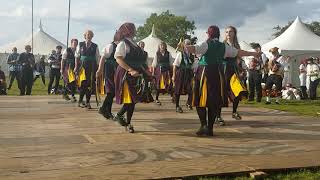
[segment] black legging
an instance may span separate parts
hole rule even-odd
[[[180,95],[181,94],[175,94],[175,98],[176,108],[179,107]],[[188,93],[188,97],[187,104],[190,105],[191,105],[192,97],[192,93],[190,93],[189,95]]]
[[[19,71],[10,71],[9,76],[9,84],[8,89],[11,89],[12,85],[14,81],[15,78],[17,81],[18,87],[20,90],[20,86],[21,80],[20,82],[21,76],[21,75]]]
[[[106,110],[106,112],[111,114],[112,107],[113,101],[114,96],[115,98],[115,94],[113,93],[107,93],[106,97],[101,108],[104,110]]]
[[[33,80],[34,83],[41,75],[42,82],[45,86],[45,75],[43,74],[39,75],[36,75],[34,79]]]
[[[233,113],[236,113],[237,111],[238,106],[241,99],[241,97],[239,96],[235,98],[233,102]]]
[[[67,95],[68,94],[68,90],[72,96],[74,96],[76,92],[76,87],[77,89],[76,84],[76,82],[74,81],[70,83],[68,83],[64,86],[66,86],[64,91],[64,95]]]
[[[61,75],[60,70],[61,69],[51,68],[49,74],[50,82],[49,80],[48,89],[48,94],[50,94],[52,87],[54,79],[55,79],[55,81],[54,92],[56,93],[58,89],[60,79]]]
[[[202,127],[207,126],[210,132],[211,130],[212,132],[213,128],[214,122],[217,116],[218,110],[218,108],[213,106],[209,107],[208,106],[208,110],[204,107],[196,107],[197,111],[200,121]],[[208,121],[207,119],[208,117]]]
[[[127,124],[131,124],[131,121],[135,107],[135,104],[133,103],[129,103],[131,104],[123,104],[122,108],[120,110],[117,114],[122,116],[123,115],[125,114],[123,113],[127,113]]]
[[[86,103],[89,104],[90,102],[92,91],[92,90],[87,87],[81,87],[80,90],[79,103],[83,101],[84,95],[86,95]]]

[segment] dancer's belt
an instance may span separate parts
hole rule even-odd
[[[94,56],[81,56],[80,60],[83,61],[96,61],[96,57]]]

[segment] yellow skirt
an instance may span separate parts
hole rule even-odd
[[[233,75],[230,80],[230,86],[232,91],[235,96],[235,97],[239,96],[240,93],[246,91],[247,91],[245,87],[242,84],[240,80],[236,75],[237,74],[233,74]]]
[[[199,107],[206,107],[207,103],[207,79],[205,76],[204,79],[203,85],[201,90],[201,94],[200,98]]]
[[[122,102],[125,104],[130,104],[132,103],[132,99],[130,94],[129,87],[127,81],[125,81],[123,87]]]
[[[79,72],[79,75],[77,83],[78,87],[80,87],[82,82],[82,81],[86,80],[85,69],[83,68],[81,68]]]
[[[75,81],[75,75],[72,69],[68,69],[68,73],[67,71],[68,75],[68,82],[70,83],[74,81]]]

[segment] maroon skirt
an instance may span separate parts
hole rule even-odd
[[[176,70],[176,72],[174,84],[174,90],[175,94],[183,95],[190,94],[192,91],[192,86],[193,74],[193,70],[189,68],[184,68],[178,67]]]
[[[105,92],[108,93],[115,93],[115,73],[117,69],[117,64],[113,63],[107,63],[106,61],[104,69],[105,81]]]
[[[172,89],[172,84],[173,86],[171,79],[170,67],[163,67],[160,66],[156,67],[154,72],[155,80],[155,85],[156,89],[162,93],[169,93]],[[161,87],[161,78],[163,77],[164,84],[164,88]]]
[[[207,96],[206,107],[211,107],[218,108],[222,107],[225,103],[226,99],[226,95],[223,70],[223,66],[220,64],[211,64],[213,65],[202,66],[204,65],[199,65],[196,71],[194,80],[193,89],[193,106],[199,107],[203,84],[203,80],[205,76],[207,80]]]
[[[96,61],[85,61],[82,63],[82,67],[86,70],[85,71],[86,80],[82,81],[81,86],[80,88],[84,89],[89,88],[92,94],[95,94],[95,90],[96,86],[95,81],[96,83],[96,77],[97,65]]]
[[[137,83],[138,77],[134,77],[129,74],[128,74],[126,70],[120,66],[118,66],[115,73],[115,91],[116,103],[118,104],[122,104],[123,102],[123,89],[125,80],[128,84],[128,87],[131,98],[132,103],[137,103],[140,101],[140,97],[137,93]]]

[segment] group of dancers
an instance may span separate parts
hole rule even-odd
[[[90,98],[92,94],[96,94],[103,91],[106,95],[104,101],[99,109],[99,113],[107,119],[118,121],[121,126],[125,126],[130,133],[134,133],[134,128],[132,125],[131,120],[135,110],[135,105],[140,102],[147,103],[154,102],[151,92],[150,84],[154,84],[156,91],[155,103],[160,105],[159,96],[162,93],[168,93],[172,96],[176,106],[176,112],[184,113],[179,103],[181,95],[188,95],[186,106],[190,110],[195,107],[199,117],[201,126],[196,133],[199,136],[213,136],[213,125],[216,119],[221,125],[225,125],[221,117],[221,108],[227,106],[230,100],[233,104],[233,110],[232,117],[236,119],[242,119],[237,110],[241,97],[246,96],[247,91],[241,79],[241,56],[260,56],[259,52],[250,52],[241,50],[237,38],[237,29],[231,26],[226,28],[224,42],[219,42],[220,34],[220,29],[216,26],[209,26],[207,33],[208,39],[199,45],[191,45],[190,40],[184,40],[178,44],[178,53],[175,60],[168,51],[164,42],[160,44],[150,69],[147,64],[148,53],[144,51],[144,42],[135,43],[133,39],[136,33],[136,29],[134,23],[124,23],[119,28],[115,34],[113,41],[105,47],[100,58],[97,44],[92,42],[93,32],[89,30],[84,33],[84,41],[78,44],[78,40],[72,38],[70,47],[64,51],[62,61],[62,73],[67,87],[72,97],[75,99],[74,95],[77,85],[81,91],[77,106],[90,109]],[[115,115],[111,113],[114,96],[115,102],[123,105]],[[195,60],[197,65],[194,68]],[[83,100],[86,95],[86,101]]]

